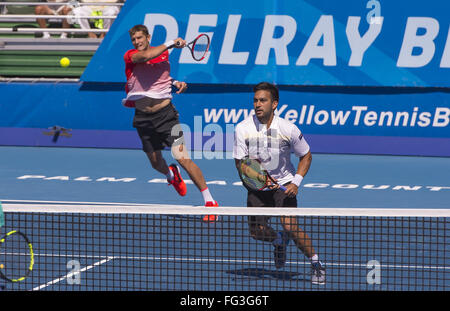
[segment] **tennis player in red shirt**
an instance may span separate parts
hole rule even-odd
[[[168,49],[172,47],[181,48],[186,47],[186,41],[180,38],[175,39],[155,47],[149,45],[150,37],[147,27],[143,25],[136,25],[129,30],[130,37],[134,48],[125,53],[124,57],[127,82],[126,87],[127,97],[122,101],[126,107],[135,108],[135,113],[132,126],[137,129],[143,148],[153,168],[167,177],[169,185],[173,185],[177,192],[182,196],[186,195],[187,189],[181,176],[179,167],[174,163],[168,166],[160,151],[166,147],[171,147],[172,154],[179,164],[188,174],[201,193],[205,202],[205,206],[215,207],[219,204],[214,200],[207,186],[201,170],[189,157],[184,143],[183,136],[179,123],[179,115],[172,102],[172,85],[177,89],[177,94],[182,93],[187,89],[187,83],[177,81],[170,76],[170,66]],[[211,215],[206,215],[204,221],[215,221],[217,216]]]

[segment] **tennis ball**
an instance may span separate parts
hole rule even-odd
[[[66,66],[67,68],[70,64],[70,62],[69,58],[65,57],[63,57],[60,61],[60,65],[65,68]]]
[[[3,269],[4,267],[4,265],[2,264],[0,264],[0,269]]]

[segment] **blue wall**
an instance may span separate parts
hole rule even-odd
[[[450,156],[450,92],[446,90],[404,89],[341,88],[281,87],[279,110],[280,116],[295,122],[304,133],[315,152],[337,153]],[[125,95],[123,84],[89,83],[0,83],[0,92],[4,95],[0,104],[0,145],[64,146],[127,148],[140,148],[140,142],[132,126],[133,110],[122,106],[120,101]],[[174,96],[174,101],[186,134],[192,136],[188,142],[191,148],[197,150],[231,150],[234,125],[242,120],[247,114],[252,113],[252,95],[251,86],[228,86],[190,85],[187,93]],[[52,143],[52,137],[43,134],[54,124],[72,129],[72,138],[60,137],[56,143]]]
[[[298,125],[310,143],[314,152],[446,156],[450,156],[450,2],[439,0],[401,0],[395,1],[367,0],[346,0],[343,6],[341,1],[321,0],[259,0],[214,2],[201,0],[188,3],[176,0],[169,6],[164,2],[128,0],[82,76],[80,83],[0,83],[0,144],[11,145],[140,148],[140,142],[132,126],[133,110],[122,107],[125,80],[123,54],[132,47],[127,30],[136,24],[147,24],[152,35],[151,44],[156,45],[179,36],[189,40],[202,31],[211,35],[211,53],[200,64],[192,59],[187,49],[171,51],[172,77],[189,83],[188,92],[174,97],[190,147],[195,150],[232,150],[233,126],[252,111],[252,85],[262,81],[275,82],[280,88],[279,115]],[[53,124],[71,129],[72,138],[61,136],[55,143],[45,133]]]

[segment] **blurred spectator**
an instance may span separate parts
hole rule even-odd
[[[82,17],[97,16],[114,16],[118,14],[120,10],[120,6],[106,5],[100,5],[103,3],[119,3],[124,1],[116,0],[79,0],[80,5],[73,9],[73,14],[77,16],[76,21],[82,29],[91,29],[90,22],[88,18],[84,18]],[[109,29],[114,19],[92,19],[92,24],[93,22],[95,28],[100,29]],[[88,34],[89,38],[97,38],[97,34],[90,32]],[[98,6],[87,5],[83,5],[83,3],[98,3]],[[101,33],[100,38],[104,37],[106,33]]]
[[[72,7],[64,4],[68,1],[66,0],[47,0],[47,2],[61,3],[61,6],[57,6],[39,5],[35,7],[35,15],[67,15],[72,11]],[[47,28],[47,24],[46,19],[38,18],[37,22],[40,28]],[[67,20],[68,19],[62,19],[62,28],[71,28]],[[48,31],[43,33],[43,39],[47,39],[51,37]],[[67,33],[63,32],[59,38],[67,38]]]

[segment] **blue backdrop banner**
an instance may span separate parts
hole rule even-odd
[[[349,92],[344,89],[328,88],[317,88],[281,87],[277,113],[300,128],[311,145],[313,152],[450,156],[450,92],[422,90],[399,90],[395,89],[377,90],[368,89]],[[129,148],[141,148],[140,142],[132,123],[134,109],[126,108],[121,105],[121,100],[125,95],[122,83],[113,84],[97,83],[0,83],[0,92],[4,94],[0,103],[0,145],[63,146]],[[235,125],[253,113],[253,92],[250,86],[206,86],[192,85],[185,94],[175,95],[173,101],[179,113],[188,146],[191,150],[232,151]],[[57,142],[53,142],[50,128],[57,125],[70,130],[71,138],[61,135]]]
[[[395,0],[352,0],[340,1],[318,0],[248,0],[244,1],[232,0],[219,2],[202,0],[189,2],[178,0],[171,1],[170,5],[163,1],[146,1],[128,0],[80,80],[92,82],[125,82],[123,55],[131,46],[128,30],[136,24],[146,24],[151,34],[151,45],[158,45],[179,36],[189,40],[194,38],[200,33],[207,33],[211,38],[211,52],[202,62],[194,62],[187,49],[171,51],[172,74],[175,78],[193,83],[218,84],[254,84],[264,80],[283,85],[371,86],[442,87],[450,87],[450,13],[450,2],[439,0]]]

